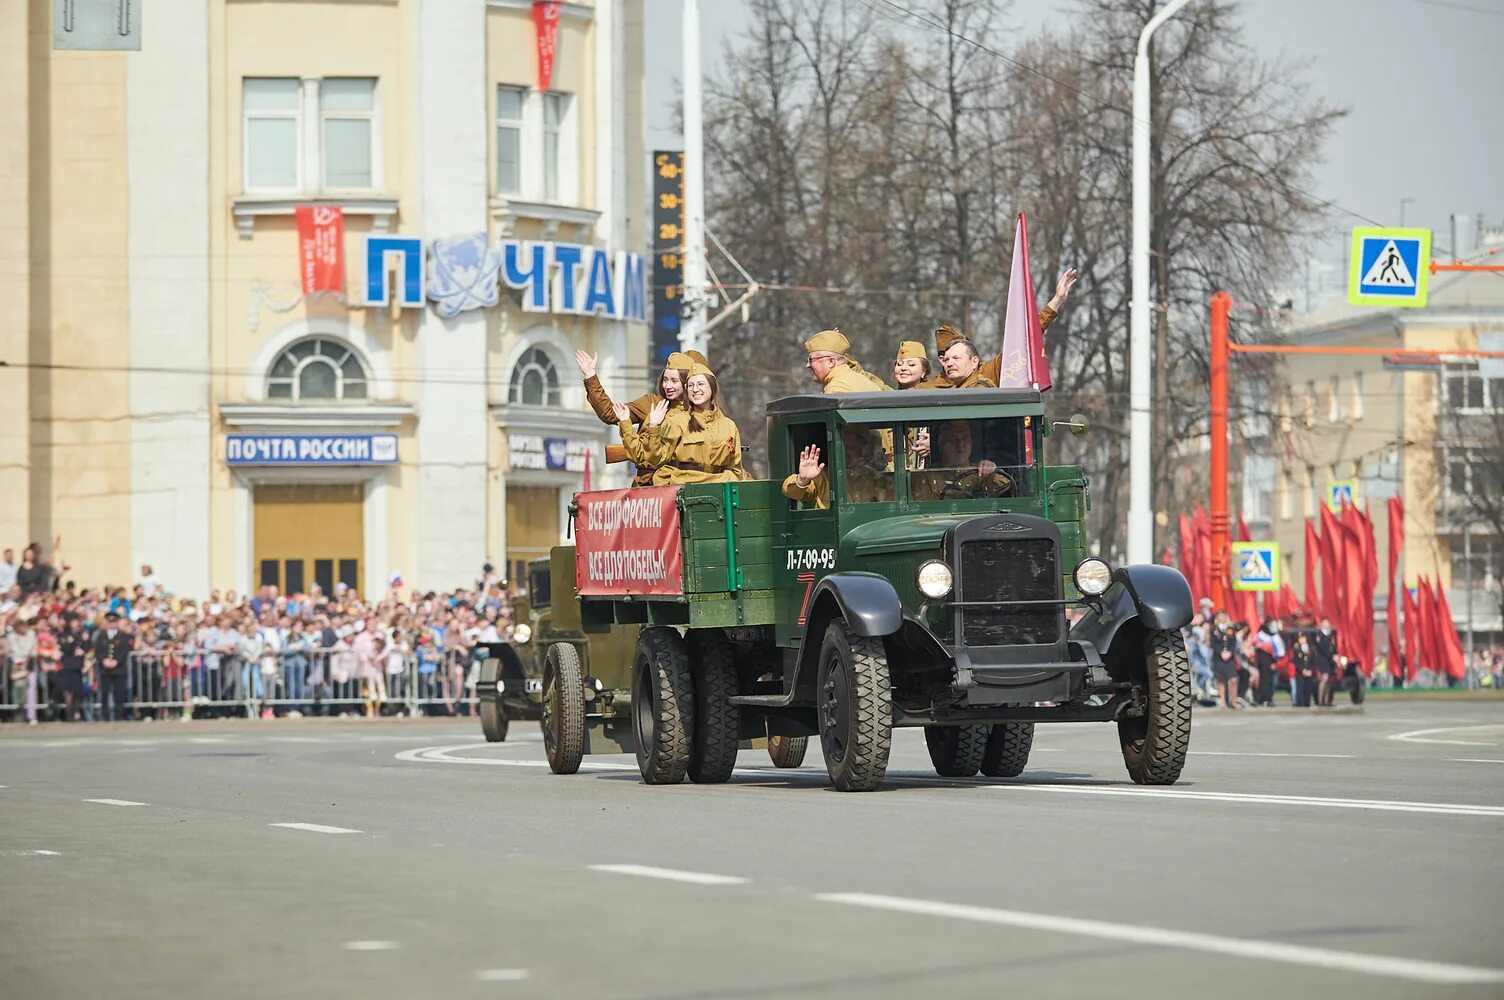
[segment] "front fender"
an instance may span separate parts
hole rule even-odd
[[[887,636],[899,630],[903,624],[903,610],[900,598],[891,582],[877,574],[852,572],[827,575],[817,585],[811,600],[811,607],[818,606],[825,595],[833,600],[853,634],[876,637]],[[823,625],[815,642],[823,641]],[[815,622],[812,615],[809,623]]]
[[[1179,629],[1190,623],[1193,613],[1193,600],[1190,589],[1183,575],[1172,567],[1148,564],[1118,567],[1113,573],[1113,582],[1100,598],[1098,607],[1091,608],[1071,628],[1071,639],[1088,641],[1105,657],[1122,625],[1136,620],[1148,631]]]

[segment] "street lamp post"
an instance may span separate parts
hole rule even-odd
[[[1132,121],[1133,150],[1132,289],[1130,320],[1130,494],[1128,525],[1128,558],[1130,563],[1153,562],[1154,517],[1152,512],[1150,439],[1151,435],[1149,262],[1150,216],[1150,117],[1149,42],[1153,33],[1191,0],[1172,0],[1148,21],[1139,37],[1134,66]]]

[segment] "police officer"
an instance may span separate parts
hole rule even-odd
[[[1323,616],[1319,623],[1319,630],[1312,640],[1317,683],[1316,700],[1317,705],[1331,705],[1332,682],[1337,670],[1338,649],[1337,644],[1337,637],[1329,617]]]
[[[824,393],[863,392],[888,390],[888,386],[879,379],[864,370],[850,355],[850,341],[838,330],[832,329],[819,332],[805,341],[807,356],[806,366],[811,372],[813,380],[822,385]]]
[[[88,636],[78,617],[70,614],[59,644],[60,667],[56,676],[64,697],[64,720],[76,721],[82,712],[84,692],[83,676],[90,647]]]
[[[131,637],[120,629],[119,614],[112,612],[105,615],[105,627],[95,635],[92,649],[101,698],[100,706],[104,721],[114,721],[117,710],[124,719],[129,699],[129,681],[128,672],[129,656],[133,645]]]

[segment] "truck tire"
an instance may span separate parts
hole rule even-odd
[[[675,629],[664,627],[650,627],[640,633],[635,653],[631,704],[637,759],[644,782],[648,784],[678,784],[685,778],[691,756],[695,694],[685,642]]]
[[[1147,785],[1171,785],[1180,777],[1188,751],[1191,725],[1191,674],[1182,636],[1175,629],[1149,632],[1143,640],[1141,677],[1135,667],[1135,679],[1145,684],[1147,710],[1144,716],[1118,719],[1120,743],[1128,772],[1135,783]]]
[[[739,745],[739,710],[729,702],[739,689],[735,648],[717,631],[700,630],[689,633],[689,646],[693,662],[692,669],[695,693],[693,744],[688,766],[688,777],[696,783],[723,783],[732,776]]]
[[[982,765],[983,756],[988,745],[990,726],[952,726],[930,725],[924,727],[925,740],[931,761],[938,775],[953,778],[967,778],[975,776]]]
[[[494,683],[496,687],[479,694],[478,713],[480,717],[483,734],[487,742],[501,742],[506,740],[509,728],[509,721],[505,712],[500,686],[504,683],[500,677],[501,664],[499,660],[494,659],[483,662],[481,669],[480,681]]]
[[[884,779],[891,749],[892,697],[886,654],[881,639],[851,635],[842,619],[830,622],[822,643],[818,674],[817,707],[822,749],[831,782],[839,791],[874,791]]]
[[[807,753],[808,737],[770,736],[767,741],[768,754],[775,767],[785,769],[797,768],[801,766]]]
[[[1030,754],[1034,732],[1034,722],[1010,722],[991,725],[980,769],[983,775],[989,777],[1016,777],[1024,771]]]
[[[577,772],[583,756],[586,724],[582,669],[577,649],[570,643],[559,642],[550,646],[546,653],[542,686],[542,712],[540,721],[548,763],[554,774],[572,774]]]
[[[1356,706],[1364,703],[1366,696],[1366,678],[1360,673],[1353,676],[1349,690],[1351,703]]]

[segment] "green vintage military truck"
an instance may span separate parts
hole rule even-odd
[[[1037,390],[981,389],[798,396],[776,400],[767,408],[771,480],[578,494],[572,507],[579,623],[590,644],[638,625],[629,686],[615,701],[628,715],[641,774],[648,784],[727,781],[741,740],[759,736],[818,737],[831,781],[841,791],[875,790],[886,775],[893,727],[923,727],[933,768],[947,777],[1016,776],[1026,767],[1036,722],[1113,722],[1130,777],[1141,784],[1171,784],[1181,773],[1189,744],[1191,685],[1180,629],[1191,619],[1192,595],[1178,570],[1157,564],[1113,567],[1087,553],[1088,482],[1081,468],[1046,462],[1049,425]],[[780,485],[811,445],[827,466],[801,500],[788,500]],[[584,738],[572,722],[555,737],[574,747]],[[548,655],[568,665],[575,646],[558,644]],[[562,600],[560,566],[555,565],[555,600]]]

